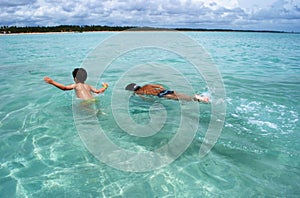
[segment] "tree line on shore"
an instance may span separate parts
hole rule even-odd
[[[1,26],[0,29],[0,33],[4,34],[15,33],[37,33],[58,32],[81,32],[100,31],[120,31],[127,30],[132,28],[136,28],[138,27],[130,26],[111,26],[89,25],[82,25],[84,26],[76,25],[62,25],[58,26],[27,26],[23,27],[11,26]],[[183,31],[213,31],[234,32],[268,32],[279,33],[283,33],[283,31],[279,31],[257,30],[243,30],[221,29],[213,29],[193,28],[175,28],[172,30]],[[142,30],[155,30],[155,28],[142,28]],[[158,31],[161,28],[157,28]]]
[[[0,32],[3,33],[37,33],[56,32],[78,32],[97,31],[121,31],[134,27],[125,26],[127,27],[115,26],[100,26],[92,25],[90,26],[86,25],[82,26],[76,25],[61,25],[59,26],[31,26],[33,27],[27,26],[23,27],[11,26],[4,26],[0,27]]]

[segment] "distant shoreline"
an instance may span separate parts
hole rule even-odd
[[[137,29],[140,31],[149,31],[170,30],[196,32],[242,32],[265,33],[298,33],[296,32],[277,31],[265,30],[244,30],[222,29],[216,29],[194,28],[158,28],[144,27],[122,26],[97,26],[93,25],[89,26],[85,25],[86,26],[70,25],[62,25],[58,26],[43,26],[24,27],[10,26],[0,26],[0,34],[4,35],[9,34],[25,34],[23,33],[29,34],[52,33],[70,33],[75,32],[73,33],[94,32],[114,32],[127,30],[132,29]]]

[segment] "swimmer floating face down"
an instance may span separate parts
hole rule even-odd
[[[175,91],[168,90],[163,87],[162,85],[156,84],[147,84],[143,86],[140,86],[134,83],[129,83],[125,88],[125,90],[132,91],[136,94],[141,95],[148,95],[157,96],[161,98],[164,98],[176,100],[195,101],[206,103],[209,103],[210,101],[209,97],[203,96],[197,94],[193,96],[191,96],[184,94],[178,93]]]

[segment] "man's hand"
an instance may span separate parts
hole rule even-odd
[[[44,76],[44,81],[47,83],[52,84],[53,82],[54,81],[50,78],[46,76],[45,78]]]
[[[102,83],[102,85],[106,90],[108,88],[108,84],[106,83]]]

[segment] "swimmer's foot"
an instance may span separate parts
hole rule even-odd
[[[209,98],[207,97],[196,94],[194,97],[194,100],[199,102],[208,103],[210,102]]]

